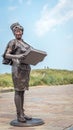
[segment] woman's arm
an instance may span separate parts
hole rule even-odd
[[[5,55],[5,58],[10,59],[19,59],[24,57],[24,54],[20,54],[16,55],[11,54],[12,51],[11,48],[8,48]]]

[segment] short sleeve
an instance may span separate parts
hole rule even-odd
[[[15,44],[14,40],[13,40],[9,41],[9,42],[6,49],[6,54],[12,54],[14,45]]]

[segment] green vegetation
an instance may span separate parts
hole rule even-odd
[[[69,84],[73,84],[73,71],[63,70],[49,69],[39,69],[35,70],[32,70],[30,76],[30,84],[29,82],[30,86],[45,85],[49,85],[47,86],[54,85],[62,85],[66,84],[64,85]],[[11,74],[6,74],[8,73],[4,74],[0,74],[0,87],[13,87],[13,84]]]
[[[0,74],[0,87],[4,87],[2,88],[7,87],[13,87],[13,84],[11,74],[5,73],[7,74]]]
[[[43,69],[39,70],[40,69],[36,70],[32,70],[31,72],[30,81],[30,86],[43,85],[58,85],[69,84],[73,84],[73,71],[62,70],[48,69]]]

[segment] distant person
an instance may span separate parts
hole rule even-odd
[[[23,106],[24,104],[24,98],[25,90],[28,90],[29,86],[30,73],[31,67],[30,69],[30,65],[23,63],[20,62],[22,58],[26,56],[24,54],[26,51],[30,46],[30,45],[24,42],[22,38],[23,32],[24,32],[24,28],[18,23],[13,23],[10,27],[15,37],[16,38],[10,41],[9,42],[6,48],[5,52],[3,56],[7,61],[8,59],[9,64],[13,65],[12,66],[12,78],[14,86],[15,94],[14,99],[16,108],[17,116],[17,120],[20,122],[26,122],[27,120],[31,120],[31,117],[30,117],[26,115],[25,114]]]

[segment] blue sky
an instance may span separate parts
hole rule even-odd
[[[10,40],[14,38],[14,37],[11,30],[10,29],[10,25],[15,22],[19,22],[23,27],[24,25],[24,32],[23,39],[32,46],[37,49],[42,50],[47,52],[47,57],[41,62],[35,66],[31,66],[33,70],[34,69],[48,67],[54,69],[60,69],[73,70],[73,0],[15,0],[4,0],[6,1],[0,0],[0,73],[2,73],[11,72],[11,68],[8,66],[2,65],[2,60],[1,56],[3,53],[7,44]]]

